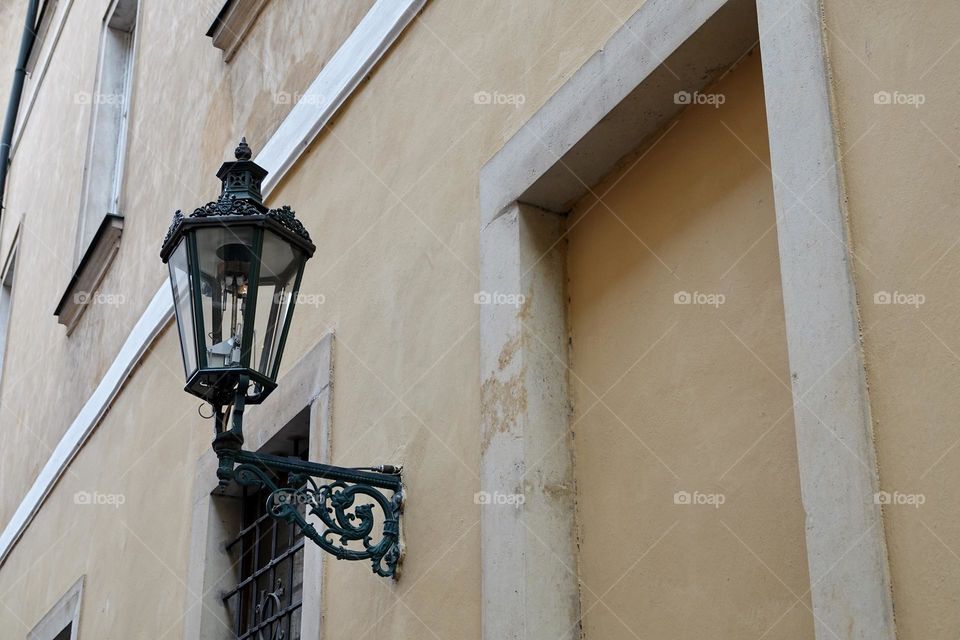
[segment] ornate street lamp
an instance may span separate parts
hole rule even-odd
[[[400,468],[390,466],[350,469],[243,450],[242,422],[245,405],[262,403],[274,389],[305,265],[316,249],[309,235],[288,206],[269,210],[262,202],[261,185],[268,172],[251,160],[251,149],[243,138],[235,151],[236,161],[224,163],[216,175],[223,182],[220,197],[186,215],[177,210],[163,243],[161,259],[168,265],[186,378],[185,390],[212,405],[215,428],[213,447],[220,461],[217,473],[222,487],[235,480],[239,485],[268,489],[267,510],[272,516],[300,527],[306,536],[339,559],[372,560],[374,572],[382,576],[395,576],[400,555],[399,523],[403,497]],[[374,505],[382,510],[382,538],[373,543]],[[321,533],[306,518],[317,516],[324,527]]]

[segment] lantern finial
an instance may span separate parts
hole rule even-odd
[[[267,170],[252,161],[252,151],[244,136],[234,151],[236,160],[223,163],[217,175],[223,182],[221,193],[239,200],[246,200],[263,211],[266,210],[262,203],[261,184],[263,180],[268,174]]]
[[[252,153],[244,135],[235,150],[235,158],[239,161],[249,161],[252,157]]]

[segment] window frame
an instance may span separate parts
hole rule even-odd
[[[223,59],[225,63],[229,63],[240,47],[256,22],[269,0],[225,0],[221,8],[205,35],[211,38],[213,46],[223,51]]]
[[[4,370],[6,359],[6,354],[12,314],[14,294],[14,281],[16,273],[16,264],[18,255],[21,223],[17,227],[6,258],[0,271],[0,392],[2,392],[2,383],[5,377]]]
[[[35,26],[35,36],[33,46],[25,66],[26,73],[32,76],[41,58],[41,50],[48,37],[52,27],[53,17],[56,14],[60,0],[44,0],[39,10]]]
[[[61,640],[65,630],[70,629],[69,640],[77,640],[79,633],[79,624],[85,575],[81,575],[79,579],[66,591],[27,635],[27,640]]]
[[[212,640],[235,640],[230,613],[219,598],[236,584],[237,571],[234,559],[223,546],[236,536],[236,524],[241,517],[240,493],[234,484],[230,489],[232,495],[219,491],[217,475],[218,460],[211,448],[197,460],[193,474],[196,479],[191,526],[186,595],[182,637]],[[334,333],[327,333],[278,379],[279,387],[268,404],[248,407],[245,424],[245,439],[250,448],[257,450],[265,446],[303,411],[308,411],[309,442],[306,453],[310,460],[329,463],[333,349]],[[300,620],[302,638],[320,638],[325,563],[330,556],[313,544],[305,544],[303,550],[302,602]]]
[[[96,240],[96,230],[107,215],[123,217],[121,202],[122,198],[130,111],[133,98],[133,73],[136,57],[140,0],[112,0],[103,18],[99,42],[96,78],[92,92],[89,96],[91,111],[88,131],[80,210],[78,217],[74,263],[75,267]],[[103,168],[94,167],[96,157],[108,150],[113,153],[112,161]]]
[[[75,269],[54,312],[59,322],[67,327],[67,335],[71,334],[90,303],[118,252],[124,222],[123,209],[124,181],[129,131],[134,95],[134,75],[139,34],[140,0],[112,0],[103,17],[99,43],[96,78],[92,93],[88,94],[90,113],[80,205],[76,220],[74,262]],[[106,162],[97,161],[106,156]]]

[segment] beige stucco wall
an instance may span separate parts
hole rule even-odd
[[[271,202],[292,204],[319,246],[305,276],[304,293],[323,293],[324,305],[299,307],[287,354],[305,351],[332,326],[337,333],[332,460],[340,464],[402,463],[409,490],[404,577],[397,585],[373,577],[366,565],[329,563],[326,609],[327,638],[389,632],[397,637],[479,637],[479,512],[473,497],[478,488],[479,408],[477,309],[478,175],[480,166],[640,4],[638,0],[607,1],[604,6],[491,0],[477,3],[433,1],[275,192]],[[301,92],[323,64],[315,43],[330,17],[292,2],[271,2],[262,51],[269,71],[239,55],[227,68],[203,34],[218,4],[212,0],[196,5],[145,3],[136,73],[135,108],[127,182],[127,218],[121,250],[101,290],[126,296],[124,305],[89,309],[70,339],[50,315],[70,274],[74,223],[88,113],[66,102],[74,91],[91,87],[101,10],[71,14],[62,45],[43,90],[57,93],[38,103],[13,168],[10,210],[27,213],[18,291],[15,303],[9,369],[19,375],[2,389],[4,451],[19,452],[3,458],[2,519],[7,519],[54,445],[91,391],[165,275],[156,253],[174,207],[191,207],[212,198],[217,187],[213,174],[243,132],[257,145],[278,125],[283,110],[263,98],[274,90]],[[81,637],[178,637],[185,587],[193,462],[208,445],[211,426],[196,415],[197,402],[183,393],[176,337],[169,329],[157,342],[0,570],[0,626],[24,634],[78,575],[87,573]],[[104,493],[122,491],[127,502],[119,509],[73,505],[77,488]],[[522,94],[522,104],[484,105],[473,100],[478,91]],[[316,29],[296,39],[283,37],[289,25],[306,21]],[[254,110],[238,104],[245,99],[260,101]],[[496,30],[477,30],[476,24],[504,25]],[[36,175],[52,176],[37,189]],[[313,62],[287,66],[297,56]],[[33,369],[39,348],[44,365]]]
[[[596,418],[593,442],[578,433],[577,465],[584,582],[607,603],[590,609],[585,629],[600,638],[624,635],[624,626],[705,636],[811,637],[806,570],[770,187],[758,66],[754,57],[724,82],[725,107],[689,109],[661,144],[628,172],[606,200],[667,265],[659,264],[607,211],[593,212],[575,230],[571,250],[574,361],[577,373],[595,390],[613,385],[606,361],[628,366],[675,321],[679,322],[611,392],[605,402],[639,419],[644,440],[678,477],[670,473],[614,420]],[[304,279],[304,293],[324,295],[324,305],[299,307],[287,354],[305,351],[331,327],[337,334],[332,457],[339,464],[402,463],[409,492],[404,578],[396,584],[374,578],[365,565],[329,563],[325,608],[328,637],[479,637],[478,424],[478,169],[642,2],[432,1],[272,196],[272,203],[292,203],[319,247]],[[24,220],[11,331],[0,397],[0,521],[6,522],[165,276],[156,252],[173,210],[207,202],[217,191],[213,173],[243,133],[258,148],[278,125],[305,88],[372,1],[272,1],[229,66],[203,34],[222,2],[145,1],[140,20],[121,250],[100,291],[122,297],[121,305],[91,307],[69,339],[51,314],[70,276],[89,112],[76,93],[92,91],[104,0],[76,0],[12,165],[0,245],[5,256],[17,223]],[[958,157],[955,6],[930,0],[907,4],[826,1],[827,29],[881,478],[885,490],[925,496],[924,506],[885,508],[898,627],[902,638],[942,637],[957,625],[960,520],[955,499],[957,326],[956,169]],[[182,387],[176,335],[168,329],[155,344],[0,570],[0,629],[21,638],[80,574],[87,574],[81,637],[178,638],[184,601],[194,462],[208,445],[210,429]],[[6,3],[0,10],[0,97],[5,97],[23,10]],[[614,586],[628,566],[599,546],[626,544],[611,522],[649,552]],[[674,506],[675,490],[723,493],[721,509]],[[721,308],[674,306],[678,290],[725,294]],[[879,90],[924,94],[922,107],[873,104]],[[124,495],[122,507],[73,504],[76,490]],[[923,294],[921,307],[872,304],[877,291]],[[514,95],[511,105],[476,104],[476,92]],[[603,484],[612,469],[625,485],[620,499]],[[603,330],[623,337],[613,346],[598,338]],[[591,398],[579,387],[577,411]],[[585,610],[596,596],[583,592]]]
[[[910,504],[890,504],[884,510],[898,636],[905,640],[953,637],[960,621],[956,603],[960,595],[960,513],[956,490],[960,480],[958,364],[960,360],[958,275],[960,267],[956,202],[960,199],[960,131],[957,127],[960,47],[956,46],[960,4],[932,0],[904,3],[831,0],[824,3],[827,41],[832,73],[858,296],[881,487],[884,491],[902,493]],[[876,104],[874,94],[880,91],[908,96],[898,100],[915,104]],[[903,294],[901,304],[878,304],[873,297],[882,292]]]
[[[2,2],[0,6],[0,55],[7,63],[0,67],[0,106],[5,112],[18,53],[26,8],[26,3]]]
[[[369,89],[358,93],[334,128],[324,133],[276,194],[275,200],[295,202],[310,218],[318,250],[304,277],[303,293],[325,295],[325,305],[298,316],[290,339],[301,345],[318,336],[319,327],[333,326],[336,331],[332,460],[336,464],[351,465],[383,460],[403,462],[410,500],[404,521],[407,555],[400,584],[374,584],[368,571],[343,563],[329,563],[324,616],[331,638],[392,633],[399,637],[480,637],[479,511],[473,497],[479,486],[479,313],[472,299],[478,288],[479,221],[477,195],[479,168],[639,3],[625,2],[589,9],[571,4],[433,2],[376,72]],[[475,92],[523,95],[521,106],[475,104]],[[493,32],[476,30],[476,24],[504,25]],[[393,109],[382,108],[385,98],[393,102]]]
[[[101,23],[108,2],[87,0],[74,3],[11,164],[2,232],[4,257],[17,225],[23,219],[15,298],[5,373],[0,388],[0,435],[6,445],[22,454],[5,460],[0,473],[0,520],[6,522],[56,444],[111,363],[133,325],[166,276],[163,266],[155,257],[174,208],[189,208],[206,202],[218,192],[214,172],[242,134],[262,144],[293,105],[282,96],[302,94],[326,60],[364,14],[369,2],[346,0],[323,4],[324,9],[306,12],[302,2],[270,2],[230,66],[203,35],[220,5],[215,1],[169,5],[145,2],[141,9],[132,94],[132,111],[122,207],[126,222],[120,250],[99,291],[118,303],[90,306],[70,338],[52,314],[74,270],[75,234]],[[184,398],[171,421],[195,415]],[[25,96],[33,89],[28,79]]]
[[[690,106],[655,146],[640,153],[593,190],[571,215],[568,253],[574,440],[580,556],[581,600],[585,638],[813,638],[802,507],[800,496],[776,234],[759,54],[753,53],[724,79],[704,92],[725,97],[723,106]],[[675,504],[675,492],[706,494],[712,504]],[[677,292],[715,296],[705,304],[676,304]]]
[[[182,384],[171,372],[180,369],[176,331],[168,330],[157,340],[155,355],[143,363],[85,449],[79,454],[31,525],[30,529],[0,570],[0,624],[4,638],[22,638],[81,574],[86,575],[81,615],[80,638],[178,639],[184,607],[186,570],[185,559],[188,551],[194,463],[205,443],[197,435],[197,420],[169,421],[156,397],[174,398]],[[74,504],[76,491],[116,496],[121,504]]]

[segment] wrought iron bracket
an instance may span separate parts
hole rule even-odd
[[[212,445],[219,461],[217,473],[222,488],[234,481],[241,486],[269,490],[266,507],[271,517],[299,527],[304,535],[325,551],[342,560],[371,560],[373,572],[381,576],[396,578],[402,554],[400,527],[404,496],[400,467],[388,465],[368,468],[346,468],[263,453],[243,451],[242,425],[248,379],[241,376],[232,407],[214,406],[215,437]],[[378,519],[374,514],[375,507],[379,509],[382,523],[380,537],[375,539],[374,528]],[[315,516],[323,526],[320,531],[307,519]]]
[[[400,522],[404,496],[400,467],[384,466],[368,470],[338,467],[267,454],[235,450],[220,450],[218,475],[223,485],[233,479],[241,486],[268,489],[267,512],[274,518],[299,527],[304,535],[325,551],[342,560],[371,560],[374,573],[384,577],[397,577],[398,565],[402,555],[400,539]],[[381,511],[382,531],[378,539],[374,538],[375,506]],[[307,520],[307,516],[316,516],[323,525],[321,531]],[[286,484],[280,484],[274,479],[286,476]],[[362,547],[349,548],[350,542],[359,542]],[[373,501],[358,504],[365,496]]]

